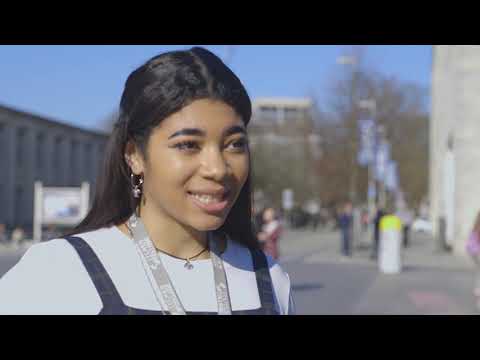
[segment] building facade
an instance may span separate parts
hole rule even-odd
[[[1,166],[0,177],[0,221],[10,227],[21,226],[28,232],[32,231],[34,202],[34,181],[41,181],[44,186],[54,187],[73,186],[80,186],[82,182],[90,182],[91,200],[94,194],[95,182],[109,134],[82,129],[0,105],[0,162]]]
[[[252,103],[252,118],[260,120],[262,121],[254,125],[274,126],[283,127],[298,120],[302,120],[306,118],[310,118],[312,115],[313,102],[307,98],[277,98],[257,98]]]
[[[286,189],[292,189],[295,194],[295,202],[302,202],[307,197],[315,196],[314,192],[319,188],[318,177],[314,170],[316,162],[321,155],[321,138],[314,126],[314,108],[313,103],[310,99],[300,98],[256,98],[252,103],[252,119],[249,125],[249,140],[252,152],[252,158],[255,189],[260,193],[264,193],[270,205],[275,204],[280,206],[282,191]],[[256,196],[254,202],[259,203]]]
[[[249,128],[250,143],[254,146],[260,141],[267,141],[273,143],[294,145],[293,144],[301,142],[305,142],[305,136],[312,135],[313,121],[313,104],[310,99],[282,98],[257,98],[252,103],[252,119]]]
[[[442,45],[433,47],[432,92],[431,125],[430,136],[430,217],[434,227],[434,232],[437,237],[442,236],[439,229],[442,218],[446,226],[444,234],[446,242],[457,255],[465,255],[465,245],[476,215],[480,209],[480,145],[480,45]]]

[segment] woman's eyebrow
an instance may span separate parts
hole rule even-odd
[[[205,136],[205,132],[202,130],[195,128],[185,128],[178,131],[171,135],[168,139],[171,139],[178,136],[184,135],[188,135]]]
[[[236,125],[237,126],[233,126],[224,131],[224,135],[225,137],[238,133],[246,134],[246,131],[244,127]]]

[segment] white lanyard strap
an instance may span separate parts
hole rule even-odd
[[[211,257],[213,268],[214,274],[215,288],[218,307],[218,315],[231,315],[231,305],[226,277],[226,273],[223,264],[223,262],[219,255],[218,242],[214,241],[213,236],[209,236],[209,244],[211,251]]]
[[[152,286],[158,301],[161,305],[162,299],[171,315],[186,315],[185,310],[174,288],[166,270],[148,234],[142,221],[135,214],[129,219],[128,223],[139,252],[144,259],[148,266],[147,270],[155,281],[155,287],[152,282]],[[219,315],[231,315],[231,305],[223,262],[219,255],[218,243],[209,235],[209,244],[211,251],[211,257],[213,266],[215,286]]]

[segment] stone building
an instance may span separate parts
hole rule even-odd
[[[34,193],[34,181],[41,181],[44,186],[80,186],[82,182],[90,182],[91,199],[93,196],[96,177],[109,134],[79,128],[4,106],[0,105],[0,162],[1,166],[0,175],[0,223],[4,223],[10,228],[14,226],[22,226],[27,232],[31,232],[33,223]]]
[[[430,218],[434,226],[434,233],[438,239],[444,233],[446,242],[456,254],[465,255],[465,244],[477,213],[480,209],[480,45],[440,45],[433,47],[432,92],[430,141]],[[445,219],[446,231],[439,232],[441,219]]]

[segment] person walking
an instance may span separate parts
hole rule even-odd
[[[409,247],[410,243],[410,233],[411,225],[413,221],[413,216],[412,211],[407,208],[405,208],[397,212],[397,215],[400,219],[402,223],[402,240],[403,248],[405,248]]]
[[[18,248],[19,247],[20,247],[22,243],[25,239],[25,234],[24,230],[20,227],[16,227],[13,231],[11,236],[12,244],[13,245]]]
[[[377,259],[378,255],[380,236],[380,222],[382,218],[382,217],[386,215],[386,211],[383,208],[379,207],[376,212],[375,216],[373,220],[374,231],[373,234],[373,244],[371,256],[371,259]]]
[[[262,231],[258,235],[259,240],[262,244],[263,250],[274,259],[277,260],[279,257],[279,252],[278,245],[279,239],[282,233],[282,227],[280,223],[277,218],[274,208],[266,208],[263,214],[263,218],[264,222],[262,227]]]
[[[353,227],[353,216],[352,212],[353,210],[351,202],[346,202],[339,216],[339,221],[338,219],[339,226],[341,233],[341,254],[346,257],[352,257],[352,249]]]
[[[312,199],[307,202],[305,206],[305,210],[307,213],[309,217],[309,223],[311,224],[313,232],[314,231],[316,231],[320,218],[320,207],[318,203],[315,199]]]

